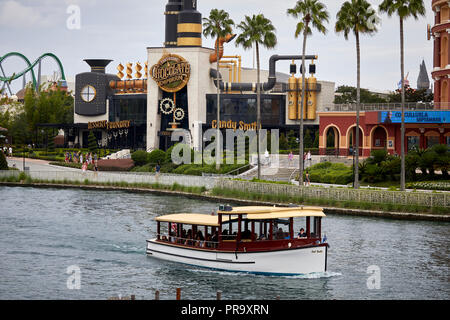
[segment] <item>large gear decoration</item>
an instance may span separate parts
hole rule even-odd
[[[160,104],[160,108],[161,112],[167,115],[168,115],[175,111],[174,110],[175,107],[174,102],[173,100],[169,98],[166,98],[162,100]]]
[[[184,118],[185,114],[184,110],[180,108],[177,108],[174,112],[174,116],[175,120],[180,121]]]

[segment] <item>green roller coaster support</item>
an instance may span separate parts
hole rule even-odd
[[[13,75],[9,77],[4,77],[0,76],[0,81],[6,82],[10,82],[19,78],[30,71],[32,75],[33,85],[37,90],[37,83],[35,74],[33,69],[42,59],[46,57],[50,57],[54,59],[58,65],[61,73],[62,80],[66,80],[63,67],[61,62],[56,55],[50,53],[46,53],[37,58],[32,64],[29,59],[22,54],[17,52],[11,52],[1,57],[0,58],[0,65],[6,59],[12,56],[16,56],[21,58],[27,63],[28,67],[19,73]]]

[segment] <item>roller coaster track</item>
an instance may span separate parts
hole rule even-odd
[[[10,52],[0,58],[0,82],[6,83],[9,88],[9,83],[21,77],[27,73],[30,72],[32,76],[33,85],[37,90],[40,84],[40,64],[43,59],[47,57],[53,58],[56,62],[59,67],[61,75],[61,80],[66,80],[63,67],[61,62],[57,56],[51,53],[46,53],[42,55],[38,58],[32,63],[30,61],[27,57],[20,53],[16,52]],[[2,62],[11,57],[18,57],[25,61],[28,67],[19,73],[15,73],[10,76],[6,76],[3,69]],[[36,76],[33,68],[39,64],[39,69],[38,80],[36,80]]]

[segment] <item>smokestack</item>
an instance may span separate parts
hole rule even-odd
[[[182,11],[178,15],[177,38],[177,47],[200,47],[202,44],[202,17],[201,13],[197,11],[197,0],[183,0]]]
[[[105,74],[105,69],[108,64],[114,60],[100,59],[86,59],[84,60],[91,68],[91,72]]]
[[[182,8],[182,4],[181,0],[170,0],[166,6],[165,17],[166,15],[165,37],[164,47],[177,47],[177,31],[178,15]]]

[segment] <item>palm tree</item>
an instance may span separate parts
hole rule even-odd
[[[275,28],[269,19],[265,18],[263,14],[253,15],[252,17],[246,16],[244,20],[237,26],[242,32],[238,37],[236,41],[236,46],[241,45],[245,49],[251,49],[254,44],[256,49],[257,69],[257,130],[256,128],[257,136],[257,148],[258,180],[261,176],[260,155],[260,140],[259,136],[261,124],[261,92],[260,69],[260,61],[259,46],[261,45],[268,49],[274,48],[277,43],[277,38],[275,34]]]
[[[401,164],[400,187],[401,191],[405,190],[405,142],[405,135],[404,112],[405,98],[404,55],[404,29],[403,25],[405,20],[409,17],[413,17],[417,20],[420,16],[424,16],[426,11],[424,5],[423,0],[384,0],[379,7],[380,12],[386,12],[390,18],[394,14],[398,15],[400,23],[400,47],[401,81],[401,110],[402,114],[401,129]]]
[[[223,10],[212,9],[210,13],[209,18],[203,18],[204,21],[203,26],[204,27],[203,34],[207,37],[209,36],[216,39],[216,48],[217,62],[216,60],[217,76],[216,82],[217,90],[217,122],[216,153],[216,169],[219,170],[220,168],[220,160],[221,155],[220,144],[220,96],[219,73],[219,39],[228,35],[232,33],[232,28],[234,25],[234,21],[230,18],[228,13]]]
[[[325,5],[317,0],[298,0],[294,8],[287,10],[287,14],[292,16],[300,20],[297,25],[295,33],[296,38],[303,33],[302,66],[302,92],[301,101],[300,124],[300,134],[299,157],[299,167],[300,171],[299,180],[299,184],[303,187],[303,172],[304,168],[303,155],[304,150],[303,143],[303,108],[305,96],[305,72],[306,74],[305,65],[306,43],[307,35],[312,35],[312,31],[311,26],[320,32],[324,34],[328,31],[322,22],[328,22],[329,16]]]
[[[359,128],[360,118],[360,49],[360,34],[372,34],[377,31],[376,26],[379,20],[374,10],[366,0],[351,0],[343,3],[343,4],[340,10],[337,14],[337,21],[335,27],[335,31],[338,33],[343,33],[347,41],[350,33],[354,33],[356,40],[357,64],[357,87],[356,110],[356,138],[355,144],[356,164],[359,164],[359,150],[360,132]],[[359,189],[359,165],[354,165],[354,188]]]

